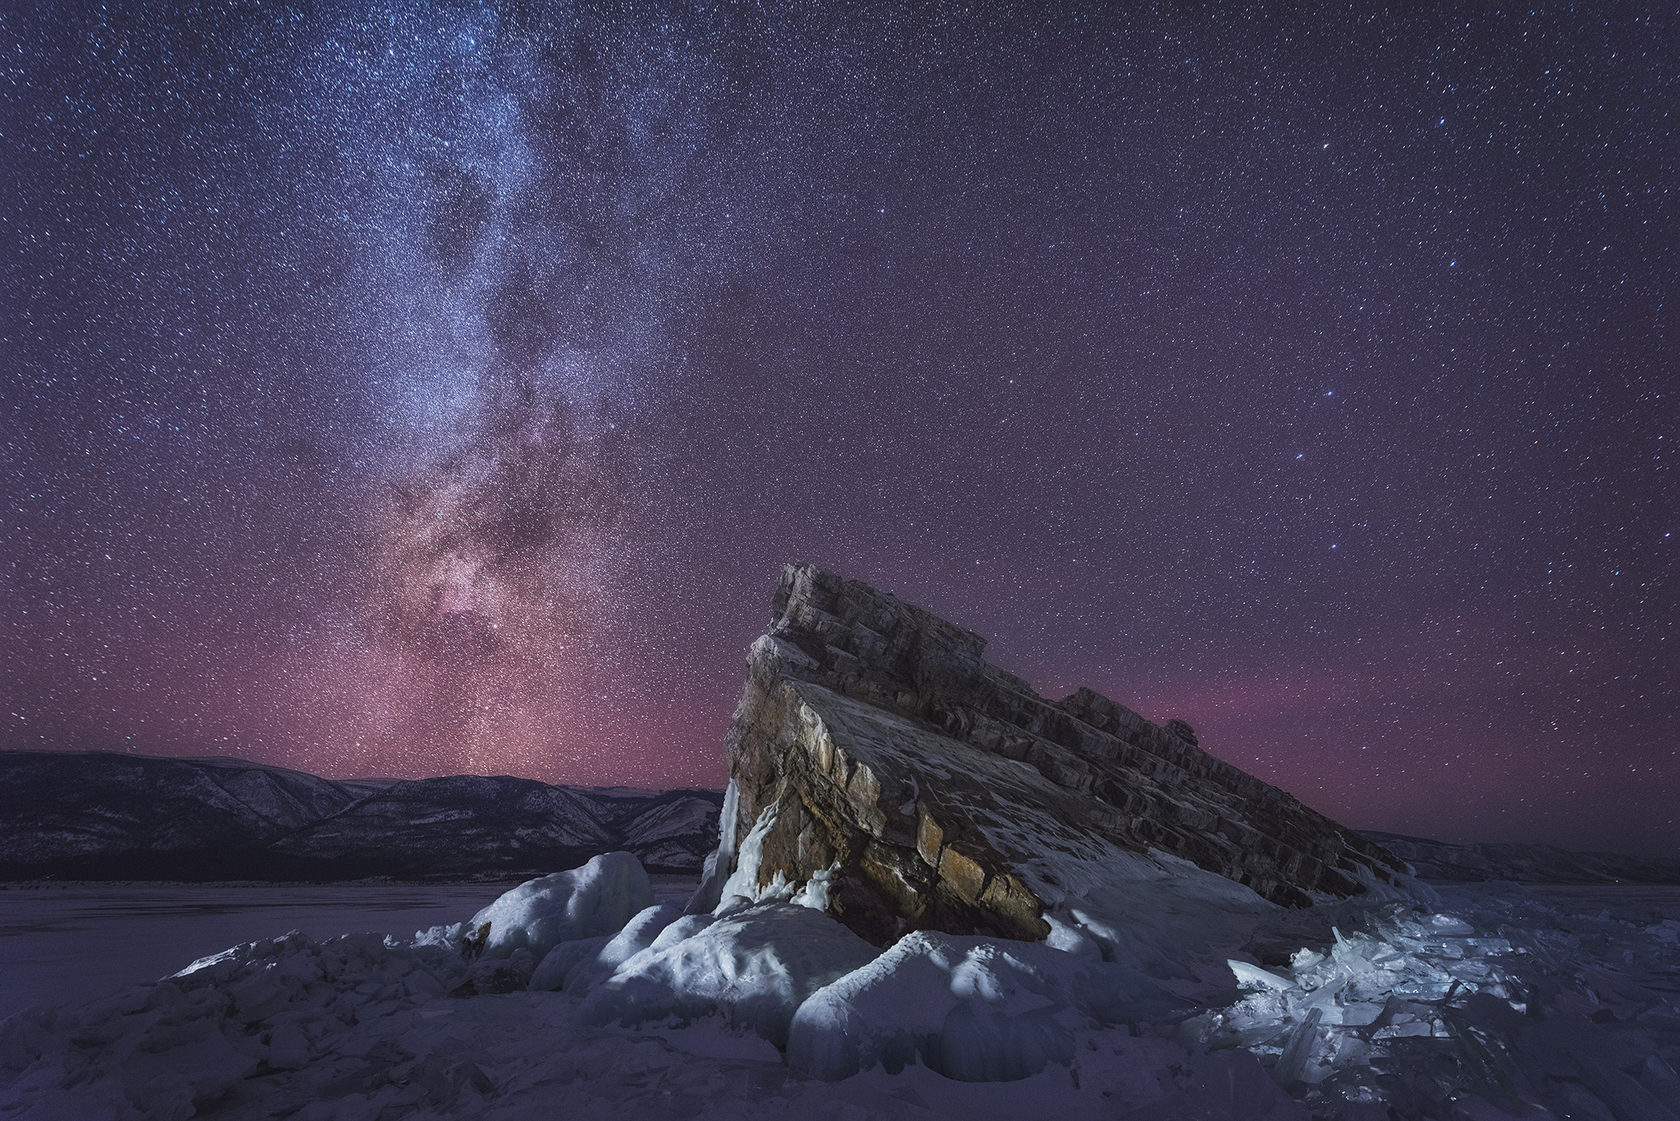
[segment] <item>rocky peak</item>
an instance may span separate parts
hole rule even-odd
[[[815,880],[825,885],[827,910],[857,932],[880,943],[915,928],[1041,939],[1052,930],[1053,911],[1074,907],[1119,867],[1160,869],[1182,860],[1284,905],[1306,905],[1315,895],[1348,896],[1396,879],[1403,867],[1383,849],[1201,749],[1189,725],[1178,719],[1161,726],[1086,688],[1055,702],[984,660],[984,639],[891,595],[807,564],[785,566],[769,630],[751,647],[748,680],[727,740],[734,797],[726,807],[724,857],[739,865],[730,883],[749,892]]]

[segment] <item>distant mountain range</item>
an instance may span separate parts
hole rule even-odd
[[[1364,835],[1413,865],[1421,879],[1463,882],[1497,880],[1544,884],[1639,883],[1680,885],[1680,860],[1609,853],[1583,853],[1540,844],[1483,843],[1459,845],[1386,832],[1364,831]]]
[[[62,879],[259,880],[337,880],[384,877],[406,880],[436,880],[540,874],[577,865],[598,853],[621,849],[633,852],[652,871],[692,874],[716,845],[722,793],[705,790],[650,791],[560,786],[514,777],[453,776],[418,780],[336,780],[235,759],[173,759],[104,752],[79,753],[0,751],[0,880]],[[1387,832],[1363,833],[1415,867],[1423,879],[1443,881],[1509,880],[1533,883],[1680,883],[1680,860],[1580,852],[1529,844],[1452,844]]]
[[[633,851],[651,871],[694,873],[715,846],[722,793],[704,790],[647,791],[560,786],[514,777],[455,776],[416,780],[331,780],[301,772],[229,759],[171,759],[102,752],[75,753],[0,751],[0,879],[338,880],[377,877],[419,880],[546,873],[575,866],[603,851]]]

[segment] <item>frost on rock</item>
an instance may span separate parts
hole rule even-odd
[[[653,904],[652,884],[637,858],[626,851],[600,855],[578,868],[529,881],[502,895],[465,924],[452,928],[435,928],[418,936],[421,941],[476,944],[487,957],[504,957],[521,948],[540,961],[554,947],[571,940],[616,935],[634,915]]]
[[[804,883],[792,882],[780,870],[764,882],[761,873],[766,840],[779,824],[775,806],[765,806],[747,834],[737,842],[738,791],[732,779],[727,789],[720,818],[720,839],[717,851],[707,858],[701,884],[688,903],[687,912],[722,914],[758,903],[784,901],[826,912],[830,908],[832,883],[839,870],[839,862],[815,871]]]
[[[1157,978],[1224,986],[1228,981],[1220,948],[1243,942],[1254,929],[1273,920],[1279,910],[1246,887],[1163,852],[1133,853],[1110,848],[1092,853],[1052,853],[1024,863],[1021,873],[1046,903],[1045,919],[1051,930],[1044,944],[1078,955],[1097,956]]]
[[[812,909],[780,901],[743,908],[712,920],[692,915],[669,927],[646,949],[628,958],[584,1000],[583,1014],[589,1022],[630,1026],[666,1020],[689,1021],[720,1012],[734,1025],[755,1032],[778,1046],[784,1046],[795,1011],[811,993],[874,959],[878,951],[840,924]]]
[[[828,868],[815,871],[809,880],[792,895],[791,900],[795,904],[826,912],[830,907],[833,882],[839,871],[839,866],[837,862]]]

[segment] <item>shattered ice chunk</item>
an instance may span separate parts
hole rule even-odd
[[[1274,1076],[1280,1083],[1285,1085],[1306,1080],[1308,1062],[1313,1056],[1322,1009],[1314,1007],[1294,1030],[1274,1069]]]
[[[1295,951],[1291,958],[1291,969],[1298,973],[1311,969],[1325,960],[1325,954],[1304,947]]]
[[[1227,964],[1232,971],[1240,985],[1255,985],[1278,991],[1285,991],[1296,988],[1295,982],[1256,965],[1235,959],[1228,959]]]
[[[172,978],[182,978],[224,962],[230,961],[252,944],[234,946],[216,953],[196,959],[188,965],[170,976]]]

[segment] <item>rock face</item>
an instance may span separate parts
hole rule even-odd
[[[776,593],[772,626],[750,649],[748,682],[727,738],[733,793],[726,803],[721,859],[737,865],[728,888],[714,880],[713,894],[756,880],[758,892],[815,880],[825,888],[828,913],[879,945],[913,928],[1041,940],[1122,867],[1184,868],[1177,857],[1283,905],[1306,905],[1314,895],[1347,896],[1403,878],[1403,866],[1381,847],[1323,817],[1283,792],[1202,751],[1182,720],[1160,726],[1085,688],[1058,702],[1039,697],[1025,682],[983,661],[984,639],[872,588],[807,565],[788,565]]]

